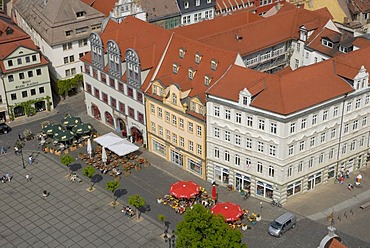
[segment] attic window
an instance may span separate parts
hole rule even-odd
[[[193,69],[190,68],[188,72],[189,76],[188,74],[189,78],[190,79],[192,80],[194,76],[194,72],[195,73]]]
[[[206,86],[209,86],[211,80],[209,76],[207,75],[204,77],[205,81],[204,81]]]
[[[322,45],[327,46],[325,47],[333,48],[333,43],[330,41],[326,39],[322,39]]]
[[[339,47],[339,51],[343,53],[347,53],[348,52],[348,48],[340,45]]]
[[[212,70],[216,70],[217,66],[218,63],[214,60],[212,60],[211,63],[211,68]]]
[[[202,57],[201,56],[198,52],[195,56],[195,61],[198,65],[200,62]]]
[[[179,48],[179,56],[180,58],[184,58],[185,54],[185,50],[181,48],[180,50]]]
[[[71,30],[67,30],[69,31],[65,31],[65,35],[67,36],[71,36],[73,31]]]
[[[85,11],[81,11],[76,13],[77,18],[83,17],[87,14],[86,13]]]
[[[179,67],[177,64],[173,64],[173,73],[176,74],[178,73]]]
[[[184,3],[184,8],[187,9],[189,8],[189,2],[188,1]]]
[[[9,35],[13,34],[13,29],[12,29],[8,27],[6,30],[6,34]]]

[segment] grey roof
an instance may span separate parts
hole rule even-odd
[[[192,12],[210,8],[212,8],[214,9],[216,4],[215,1],[216,0],[211,0],[210,4],[209,2],[208,4],[206,0],[200,0],[200,5],[198,6],[196,6],[196,0],[177,0],[181,13],[184,14],[190,13]],[[185,7],[185,3],[186,1],[189,5],[189,6],[186,10]]]
[[[148,22],[152,22],[169,18],[171,17],[180,16],[181,14],[179,7],[178,8],[177,0],[141,0],[141,2],[143,10],[147,12],[147,20]]]
[[[104,14],[78,0],[19,0],[14,3],[14,8],[31,27],[51,46],[63,43],[87,38],[91,32],[91,26],[97,25],[101,25],[104,15]],[[87,32],[76,35],[75,31],[79,28],[83,28],[88,26],[88,30]],[[77,18],[76,13],[79,12],[86,12],[86,16]],[[73,30],[73,35],[66,37],[64,31]]]

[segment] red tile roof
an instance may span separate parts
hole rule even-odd
[[[0,40],[0,44],[11,42],[19,40],[28,39],[29,37],[26,33],[13,22],[10,17],[4,14],[0,13],[0,33],[1,31]],[[14,32],[7,34],[7,29],[9,28]],[[2,49],[0,49],[0,50],[4,50]]]
[[[113,11],[113,9],[115,5],[116,2],[118,2],[118,0],[94,0],[92,4],[91,5],[89,4],[91,6],[95,9],[102,13],[106,16],[108,17],[111,11]],[[89,2],[88,0],[84,0],[84,2]]]
[[[238,52],[243,56],[292,39],[298,39],[299,31],[299,26],[306,25],[311,29],[317,29],[312,35],[314,37],[319,30],[328,22],[329,18],[327,9],[322,9],[315,11],[310,11],[303,8],[293,8],[288,7],[288,10],[282,11],[271,17],[253,21],[245,21],[240,25],[227,23],[231,20],[233,15],[222,17],[224,24],[222,24],[217,19],[190,25],[186,27],[178,29],[180,34],[223,49]],[[246,20],[253,20],[251,14],[247,12],[243,12]],[[209,28],[205,29],[203,25],[206,22]],[[284,9],[285,5],[281,8]]]
[[[353,79],[355,75],[359,72],[359,71],[362,65],[363,66],[368,70],[370,70],[370,61],[369,57],[370,51],[370,46],[364,48],[354,51],[353,51],[347,54],[343,54],[334,58],[334,60],[338,69],[337,68],[337,73],[342,76],[351,79]]]

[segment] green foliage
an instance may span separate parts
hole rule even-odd
[[[65,165],[68,166],[73,162],[74,162],[74,157],[70,155],[65,155],[60,157],[60,162]]]
[[[146,203],[144,199],[144,198],[137,194],[135,195],[133,195],[129,197],[129,201],[128,203],[133,206],[137,209],[141,207],[144,207]]]
[[[87,166],[83,169],[82,173],[83,175],[89,178],[93,178],[92,177],[96,171],[94,167],[92,166]]]
[[[77,88],[78,86],[82,84],[83,80],[83,76],[79,74],[74,77],[69,79],[62,80],[58,80],[57,83],[58,90],[58,94],[64,97],[73,89]]]
[[[210,247],[219,248],[229,247],[236,248],[246,248],[247,246],[241,242],[242,236],[240,231],[235,229],[231,229],[224,219],[219,216],[213,215],[210,210],[206,209],[202,204],[195,204],[193,208],[187,211],[184,216],[184,220],[178,223],[175,232],[177,237],[176,244],[176,248],[206,248]]]
[[[114,192],[120,185],[121,184],[117,181],[109,181],[111,182],[107,182],[106,185],[106,189],[112,192],[113,194]]]
[[[162,214],[158,214],[158,220],[162,222],[166,221],[165,220],[165,216]]]

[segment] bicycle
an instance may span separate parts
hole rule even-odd
[[[277,202],[274,198],[271,203],[272,206],[281,207],[282,207],[282,205],[278,200]]]

